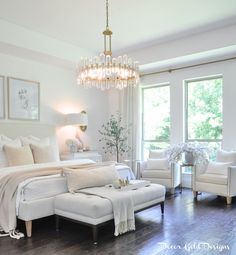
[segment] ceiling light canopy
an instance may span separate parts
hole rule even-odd
[[[108,8],[108,0],[106,0],[106,28],[103,33],[104,37],[104,52],[97,56],[89,58],[82,59],[81,64],[78,70],[78,75],[77,80],[79,85],[88,88],[94,87],[98,88],[102,90],[113,88],[121,89],[125,88],[129,86],[135,86],[139,83],[138,63],[127,57],[127,55],[117,57],[117,58],[112,57],[111,42],[112,31],[109,29]]]

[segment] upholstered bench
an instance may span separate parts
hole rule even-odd
[[[68,219],[73,220],[79,223],[87,225],[92,227],[93,231],[93,239],[96,244],[97,240],[97,231],[99,226],[108,221],[113,219],[113,211],[111,202],[108,199],[93,195],[89,195],[81,193],[77,193],[73,194],[69,193],[65,193],[59,195],[55,197],[55,205],[54,205],[56,217],[57,227],[57,231],[59,228],[59,218],[62,217]],[[157,184],[151,184],[148,186],[144,187],[133,190],[125,191],[120,192],[130,192],[132,196],[134,207],[135,212],[137,212],[153,206],[159,204],[160,204],[161,208],[161,213],[164,213],[165,187],[161,185]]]

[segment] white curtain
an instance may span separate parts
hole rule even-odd
[[[137,160],[141,159],[140,158],[140,142],[141,144],[140,135],[140,90],[139,86],[134,87],[129,87],[119,92],[119,108],[122,118],[124,122],[123,124],[129,127],[128,141],[128,145],[130,149],[127,155],[123,156],[123,161],[124,159],[128,160],[129,166],[134,170],[132,171],[136,171]]]

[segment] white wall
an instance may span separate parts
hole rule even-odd
[[[209,31],[203,33],[199,33],[177,39],[173,39],[168,41],[156,44],[142,49],[129,52],[129,55],[137,61],[142,65],[145,64],[178,57],[192,54],[211,50],[225,47],[236,44],[236,24],[229,26]]]
[[[48,36],[41,33],[36,32],[26,28],[9,22],[5,20],[0,19],[0,51],[8,50],[10,54],[16,54],[24,53],[24,58],[28,57],[32,58],[38,57],[39,60],[50,61],[52,61],[56,65],[63,61],[69,66],[70,63],[77,63],[82,56],[88,56],[93,55],[91,51],[87,50],[65,42],[63,42]]]
[[[41,111],[40,122],[45,123],[49,123],[58,125],[61,124],[62,118],[62,113],[66,113],[79,112],[83,110],[86,110],[88,114],[88,120],[89,122],[87,131],[84,133],[80,132],[81,138],[88,147],[89,145],[91,149],[99,149],[98,138],[98,130],[104,121],[106,121],[108,112],[108,99],[106,93],[95,89],[85,89],[78,87],[74,70],[68,70],[50,65],[44,64],[34,61],[27,60],[3,54],[0,54],[0,75],[8,76],[26,79],[40,82],[40,93]],[[58,129],[59,142],[61,151],[66,149],[64,143],[65,139],[74,137],[76,129],[73,127],[62,127]]]

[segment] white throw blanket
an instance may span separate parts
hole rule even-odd
[[[102,197],[108,199],[112,204],[114,217],[115,229],[114,235],[117,236],[121,234],[125,233],[129,231],[135,230],[135,224],[134,207],[131,192],[127,191],[123,191],[112,188],[104,187],[92,187],[94,188],[89,188],[83,189],[78,191],[78,193],[90,194]]]

